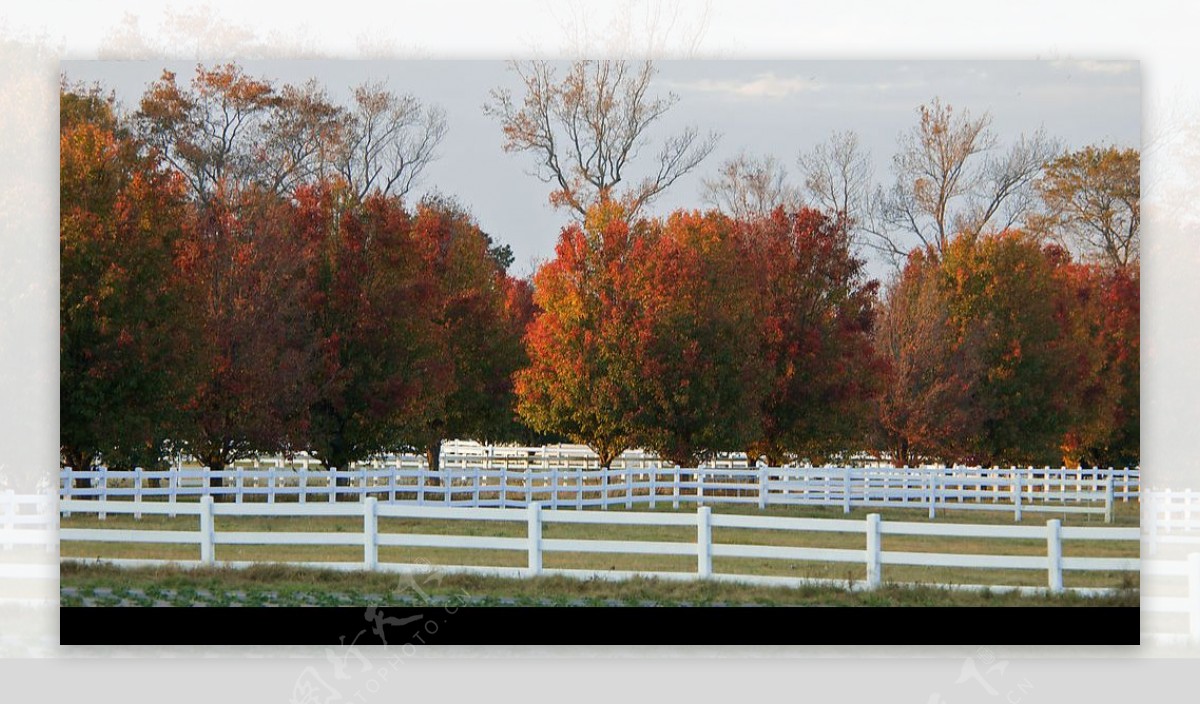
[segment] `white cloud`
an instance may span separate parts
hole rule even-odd
[[[1134,70],[1137,64],[1136,62],[1128,61],[1098,60],[1057,60],[1052,63],[1056,68],[1068,70],[1076,70],[1088,73],[1096,73],[1114,75],[1128,73]]]
[[[758,74],[750,79],[736,79],[724,80],[704,79],[673,84],[673,88],[703,92],[720,93],[743,98],[783,98],[794,94],[818,92],[824,89],[825,85],[814,77],[779,76],[772,72]]]

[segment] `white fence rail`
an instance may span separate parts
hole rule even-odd
[[[361,500],[369,496],[385,501],[476,508],[519,508],[538,501],[553,510],[645,506],[656,508],[661,504],[748,504],[760,507],[796,505],[839,506],[848,514],[853,508],[906,506],[926,509],[933,518],[939,509],[1010,511],[1019,522],[1024,512],[1083,513],[1103,514],[1111,523],[1115,502],[1138,498],[1139,472],[1131,469],[1002,468],[695,468],[595,469],[558,467],[513,469],[483,465],[445,466],[436,473],[419,467],[362,467],[345,471],[237,467],[220,471],[184,468],[162,471],[61,470],[60,496],[64,499],[163,499],[173,502],[186,497],[216,496],[232,502],[261,501],[334,502],[341,497]],[[223,486],[210,487],[214,479]]]
[[[1152,489],[1145,490],[1142,502],[1143,550],[1144,555],[1141,605],[1143,613],[1144,637],[1163,645],[1179,645],[1200,646],[1200,493],[1191,489]]]
[[[293,545],[362,546],[362,562],[296,564],[344,569],[411,570],[413,565],[380,563],[380,546],[423,547],[527,552],[526,568],[510,569],[473,566],[447,566],[445,570],[526,576],[545,574],[585,574],[602,577],[629,577],[618,571],[553,570],[543,568],[543,555],[554,552],[642,554],[696,557],[695,573],[644,573],[640,575],[670,579],[710,579],[793,586],[823,582],[845,586],[845,581],[716,573],[712,559],[726,557],[848,563],[865,566],[867,579],[851,584],[854,589],[875,589],[884,583],[886,567],[900,565],[1046,571],[1048,589],[1056,593],[1067,589],[1095,593],[1101,589],[1064,588],[1063,571],[1138,571],[1138,558],[1063,557],[1062,541],[1138,541],[1138,528],[1062,527],[1058,519],[1048,521],[1045,527],[884,521],[875,513],[862,520],[790,518],[746,515],[713,514],[710,507],[699,507],[695,514],[644,512],[584,512],[545,508],[539,501],[520,509],[483,509],[382,503],[370,496],[360,504],[218,504],[208,495],[199,502],[179,504],[75,500],[63,500],[61,509],[73,512],[180,514],[198,517],[197,531],[63,528],[60,532],[61,541],[166,543],[198,546],[199,565],[215,564],[217,545]],[[1046,555],[986,555],[882,550],[883,535],[912,535],[1037,540],[1046,542]],[[588,524],[696,527],[696,542],[636,541],[543,538],[544,524]],[[835,532],[857,534],[864,538],[865,549],[797,547],[713,542],[713,528],[728,528],[807,532]],[[433,534],[380,533],[379,518],[409,518],[520,523],[526,525],[526,537],[506,537]],[[336,532],[216,531],[216,516],[287,517],[362,517],[361,533]],[[992,589],[1031,589],[991,584]]]

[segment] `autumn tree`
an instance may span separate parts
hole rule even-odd
[[[431,279],[432,298],[427,308],[413,313],[430,317],[440,358],[447,366],[447,386],[427,389],[433,394],[424,407],[425,419],[419,445],[425,451],[430,470],[438,471],[441,443],[444,438],[494,439],[512,431],[513,375],[526,361],[523,345],[524,330],[532,314],[526,288],[511,280],[505,272],[505,251],[497,247],[462,207],[446,198],[427,198],[418,206],[413,225],[414,252],[419,254],[422,269]]]
[[[636,416],[640,410],[633,389],[638,370],[629,339],[637,311],[637,302],[627,280],[636,244],[644,235],[642,223],[630,225],[623,210],[614,203],[594,205],[583,225],[574,224],[561,231],[554,259],[540,267],[534,276],[533,302],[540,311],[528,328],[526,343],[529,365],[516,374],[517,412],[537,432],[562,435],[589,446],[598,456],[605,468],[626,449],[636,445]]]
[[[873,446],[887,452],[895,465],[908,467],[935,460],[950,462],[969,453],[962,430],[971,428],[975,418],[970,399],[982,375],[982,330],[973,328],[961,339],[950,325],[948,292],[940,278],[940,263],[936,253],[919,249],[910,256],[904,269],[889,287],[884,298],[874,336],[876,353],[886,364],[882,390],[877,398],[876,429]]]
[[[251,185],[279,194],[291,194],[300,186],[340,178],[358,201],[373,194],[405,197],[436,156],[436,149],[448,130],[443,109],[425,105],[412,95],[394,93],[379,84],[367,83],[356,88],[350,106],[335,105],[315,82],[277,87],[272,82],[250,76],[237,64],[229,63],[210,67],[199,65],[189,85],[180,85],[174,72],[166,71],[143,95],[136,117],[140,133],[186,178],[197,200],[206,203],[219,185],[227,196]]]
[[[1097,264],[1073,264],[1063,269],[1071,316],[1070,336],[1083,343],[1076,348],[1082,370],[1081,385],[1078,395],[1080,413],[1064,438],[1063,449],[1066,462],[1088,466],[1136,466],[1140,459],[1140,314],[1140,277],[1136,267],[1104,267]]]
[[[914,247],[929,247],[939,254],[944,252],[953,236],[961,232],[972,236],[1006,229],[1021,223],[1034,204],[1033,182],[1041,173],[1044,165],[1058,153],[1060,147],[1041,131],[1019,136],[1006,152],[998,152],[1000,142],[991,129],[991,116],[986,113],[975,118],[967,111],[956,112],[953,107],[936,99],[918,108],[919,123],[901,136],[891,165],[895,181],[890,188],[880,190],[873,199],[873,218],[868,239],[869,245],[899,265]]]
[[[1060,156],[1047,164],[1043,176],[1035,183],[1045,208],[1038,225],[1050,235],[1089,260],[1099,262],[1111,267],[1122,268],[1138,264],[1140,257],[1140,153],[1134,149],[1089,147]]]
[[[652,129],[677,101],[677,96],[651,97],[650,85],[655,72],[650,60],[637,65],[623,60],[581,60],[573,62],[561,77],[553,66],[541,60],[511,65],[521,83],[524,95],[516,98],[509,89],[494,89],[484,111],[500,121],[506,152],[528,152],[536,157],[538,178],[552,185],[551,204],[568,209],[582,223],[594,203],[612,200],[621,203],[626,219],[634,220],[648,203],[700,164],[711,153],[718,139],[714,133],[703,137],[694,126],[659,141],[653,156],[640,156],[651,140]]]
[[[799,192],[788,182],[787,171],[773,155],[758,157],[743,152],[736,156],[721,163],[716,175],[703,180],[703,201],[734,219],[745,219],[767,216],[780,206],[789,211],[796,211],[802,206],[803,200]]]
[[[188,420],[180,434],[191,455],[207,467],[219,471],[239,459],[261,452],[292,452],[306,436],[308,393],[305,377],[313,351],[308,337],[306,313],[303,306],[306,289],[302,244],[290,232],[291,204],[267,192],[248,189],[227,197],[218,186],[208,206],[194,209],[193,222],[181,251],[180,268],[197,298],[195,308],[184,317],[189,336],[187,353],[199,368],[182,406]],[[213,486],[220,486],[219,478],[212,478]]]
[[[98,459],[112,467],[159,467],[163,458],[163,444],[177,425],[178,392],[189,367],[179,353],[183,341],[179,324],[188,308],[187,289],[175,269],[186,213],[185,187],[181,179],[141,154],[140,146],[116,112],[113,100],[97,91],[64,86],[60,93],[60,447],[65,465],[85,471]]]
[[[261,157],[262,145],[268,141],[266,130],[273,109],[279,102],[273,86],[269,82],[248,76],[239,66],[230,63],[209,68],[198,66],[190,86],[179,86],[174,72],[164,71],[159,80],[151,84],[143,96],[136,117],[140,134],[187,182],[197,202],[207,202],[219,186],[226,193],[233,193],[243,187],[260,181],[265,162]]]
[[[744,249],[759,275],[754,282],[755,319],[750,326],[758,340],[758,349],[747,357],[746,365],[758,360],[753,372],[767,381],[760,405],[761,431],[751,448],[750,457],[765,455],[772,466],[780,466],[788,456],[816,460],[863,446],[873,413],[872,403],[879,381],[880,367],[872,348],[876,283],[863,275],[864,261],[853,256],[845,218],[828,216],[810,208],[791,213],[778,209],[766,217],[743,221],[739,226]]]
[[[634,244],[633,256],[625,265],[633,315],[623,345],[635,356],[630,394],[635,402],[634,436],[639,446],[648,448],[681,467],[693,467],[719,452],[743,449],[760,434],[759,406],[765,381],[755,329],[758,319],[754,303],[757,292],[751,281],[737,275],[745,255],[732,220],[718,213],[675,212],[664,220],[647,223],[649,233]]]
[[[308,447],[326,468],[347,469],[350,463],[387,451],[416,446],[424,436],[423,422],[430,416],[426,404],[447,386],[449,367],[437,344],[439,336],[429,312],[435,300],[432,282],[419,255],[421,245],[413,234],[413,218],[396,199],[375,195],[360,203],[341,186],[301,187],[292,231],[305,245],[306,280],[310,287],[306,304],[311,328],[307,330],[318,350],[308,380],[313,397],[309,408]]]
[[[950,296],[950,325],[960,340],[980,330],[983,373],[972,400],[976,426],[967,435],[975,457],[983,464],[1052,462],[1061,459],[1062,437],[1074,422],[1079,406],[1077,396],[1083,371],[1078,368],[1075,350],[1088,343],[1069,334],[1070,307],[1066,300],[1060,271],[1069,261],[1066,251],[1056,247],[1042,248],[1034,237],[1015,230],[983,238],[957,237],[947,249],[942,274]]]
[[[892,369],[881,403],[881,423],[899,462],[933,458],[947,462],[971,462],[985,465],[1057,462],[1062,456],[1063,438],[1079,416],[1079,394],[1086,371],[1080,364],[1080,348],[1088,343],[1073,336],[1071,307],[1063,274],[1069,260],[1062,248],[1040,246],[1035,238],[1015,230],[992,235],[955,237],[940,257],[932,248],[912,257],[898,285],[890,292],[881,326],[880,346]]]

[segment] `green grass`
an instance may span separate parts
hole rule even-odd
[[[408,578],[380,572],[346,572],[264,564],[243,569],[205,568],[186,570],[170,566],[130,569],[65,561],[62,566],[61,587],[74,589],[79,594],[64,598],[63,605],[82,604],[81,595],[91,595],[98,605],[117,604],[122,600],[149,606],[159,600],[186,606],[198,601],[213,605],[305,605],[422,604],[428,598],[478,605],[513,604],[552,605],[707,605],[742,604],[785,606],[1138,606],[1138,592],[1127,589],[1107,597],[1085,598],[1073,594],[1020,596],[1012,593],[954,591],[932,587],[904,587],[888,584],[873,592],[849,592],[836,587],[813,586],[794,588],[751,586],[705,581],[675,582],[639,578],[626,581],[578,580],[550,575],[526,580],[465,575],[425,574]],[[112,594],[95,594],[97,587]]]
[[[1044,571],[892,566],[884,566],[885,581],[933,584],[995,584],[1043,587],[1047,579]],[[1041,540],[988,539],[922,536],[884,536],[883,550],[1045,556],[1046,544]],[[852,580],[865,579],[865,567],[860,564],[715,557],[714,572],[722,573]],[[547,552],[543,559],[545,567],[603,570],[694,572],[697,564],[692,556],[668,556]],[[381,562],[524,567],[528,559],[524,551],[490,551],[459,549],[381,547],[378,554]],[[866,537],[857,533],[808,532],[714,528],[713,541],[719,543],[864,549]],[[219,561],[358,562],[363,558],[360,547],[298,546],[217,546],[216,557]],[[689,527],[609,526],[546,523],[543,538],[664,541],[694,544],[696,529]],[[306,531],[359,533],[363,522],[358,517],[216,517],[217,531],[289,532]],[[379,533],[415,533],[524,538],[526,530],[524,523],[380,518]],[[199,547],[189,545],[71,542],[61,545],[63,558],[133,558],[177,560],[198,560]],[[62,527],[193,530],[199,525],[196,517],[110,515],[106,520],[78,513],[62,519]],[[1067,572],[1063,578],[1068,587],[1137,588],[1137,572]],[[1138,542],[1068,541],[1063,543],[1065,556],[1138,557]],[[713,512],[798,517],[846,518],[839,507],[772,508],[761,512],[758,508],[717,506]],[[1014,524],[1011,514],[962,510],[941,513],[933,522]],[[880,511],[885,520],[928,522],[926,510],[891,508]],[[1118,505],[1114,526],[1137,526],[1137,503]],[[1104,525],[1095,516],[1068,514],[1060,517],[1066,525]],[[1048,516],[1026,515],[1021,525],[1043,526]],[[861,519],[872,510],[854,510],[848,518]]]

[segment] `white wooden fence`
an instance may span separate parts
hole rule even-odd
[[[55,510],[56,498],[48,494],[21,494],[11,490],[2,490],[0,494],[0,606],[42,606],[47,603],[45,586],[55,584],[59,573],[59,562],[56,554],[58,515]]]
[[[1153,620],[1153,626],[1144,629],[1144,640],[1170,646],[1186,645],[1200,647],[1200,492],[1189,489],[1151,489],[1145,490],[1142,504],[1143,550],[1144,555],[1141,606],[1144,613],[1150,613],[1151,619],[1143,618],[1143,624]],[[1175,622],[1174,628],[1163,628],[1171,619]]]
[[[926,509],[932,519],[939,509],[1010,511],[1019,522],[1024,512],[1096,513],[1111,523],[1115,502],[1138,498],[1138,470],[1043,468],[860,468],[838,467],[790,468],[677,468],[651,467],[640,469],[534,468],[478,465],[446,466],[436,473],[416,466],[361,467],[345,471],[237,467],[221,471],[183,468],[171,470],[114,472],[101,468],[85,471],[62,470],[60,494],[63,499],[164,499],[171,502],[188,497],[217,496],[235,503],[258,501],[334,502],[341,496],[361,500],[369,496],[387,501],[475,508],[519,508],[539,500],[551,509],[573,509],[671,505],[742,504],[769,506],[837,506],[843,509],[905,506]],[[223,487],[209,487],[212,479],[219,479]]]
[[[1102,589],[1064,588],[1063,571],[1138,571],[1137,558],[1063,556],[1062,541],[1138,541],[1138,528],[1064,527],[1054,518],[1043,527],[884,521],[875,513],[862,520],[790,518],[712,513],[711,507],[699,507],[695,514],[644,512],[584,512],[546,508],[538,501],[522,509],[489,509],[385,504],[370,496],[359,504],[217,504],[207,495],[194,504],[141,503],[140,512],[198,516],[198,531],[166,530],[63,528],[61,541],[126,542],[197,545],[200,560],[182,562],[198,565],[215,565],[217,545],[309,545],[362,547],[362,562],[293,563],[310,567],[404,571],[428,570],[429,566],[380,563],[379,548],[385,546],[521,551],[527,554],[526,568],[439,566],[439,570],[525,577],[547,574],[616,578],[632,577],[633,572],[544,569],[543,555],[555,552],[639,554],[695,557],[695,573],[645,572],[636,575],[669,579],[710,579],[762,584],[798,586],[820,582],[845,586],[847,581],[716,573],[713,558],[731,557],[858,564],[865,567],[865,580],[852,582],[851,589],[873,589],[883,585],[887,565],[1039,570],[1047,573],[1047,587],[1054,593],[1067,589],[1098,594]],[[1046,555],[986,555],[882,550],[882,537],[889,535],[1045,540]],[[865,549],[817,548],[713,542],[713,528],[852,533],[864,537]],[[542,538],[546,523],[568,524],[695,527],[696,542],[634,541]],[[362,517],[363,529],[359,533],[335,532],[216,531],[215,518],[226,517]],[[380,533],[379,518],[524,523],[526,537]],[[63,500],[63,511],[132,514],[140,508],[131,502]],[[994,584],[988,588],[1032,590]],[[147,561],[111,561],[146,565]],[[153,565],[171,561],[148,561]]]

